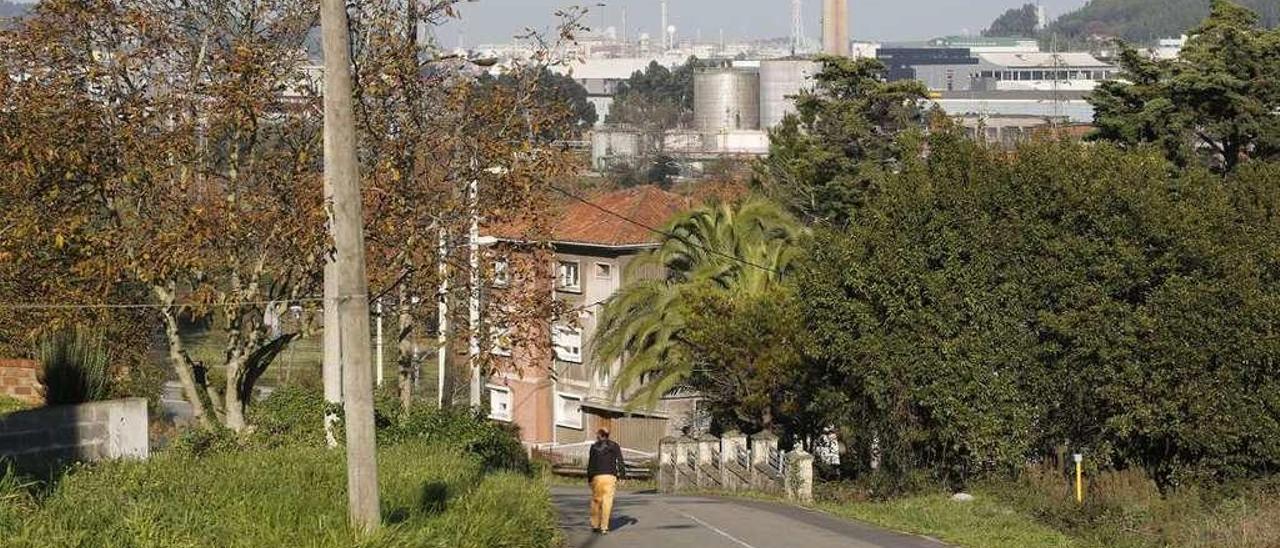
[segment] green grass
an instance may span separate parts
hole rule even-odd
[[[374,537],[361,539],[346,524],[344,452],[294,446],[280,449],[222,453],[199,459],[165,453],[145,463],[109,463],[71,471],[36,507],[13,486],[0,493],[0,534],[6,547],[190,547],[329,546],[547,547],[557,545],[558,531],[546,487],[537,479],[509,473],[484,474],[479,459],[418,440],[380,450],[379,471],[384,529]]]
[[[870,523],[893,530],[923,535],[961,546],[973,548],[1023,548],[1080,546],[1076,541],[1024,514],[1020,513],[982,493],[976,493],[976,500],[968,502],[956,502],[943,495],[933,495],[906,497],[883,502],[819,503],[818,508],[833,514]]]
[[[3,395],[0,395],[0,415],[3,415],[14,412],[29,409],[31,406],[24,402],[15,398]]]

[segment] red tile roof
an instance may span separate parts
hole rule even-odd
[[[552,226],[552,240],[559,243],[576,243],[612,247],[634,246],[659,242],[660,236],[648,228],[661,229],[676,216],[692,208],[694,204],[691,199],[662,190],[654,186],[640,186],[607,193],[584,196],[591,204],[575,201],[567,205]]]

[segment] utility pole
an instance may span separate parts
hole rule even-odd
[[[363,221],[353,100],[352,65],[348,17],[345,0],[321,0],[320,5],[325,69],[324,104],[325,177],[333,191],[331,231],[336,246],[337,299],[342,345],[346,451],[347,455],[349,519],[355,528],[367,532],[375,531],[381,523],[378,493],[373,401],[369,353],[369,310],[364,248]]]
[[[338,300],[338,274],[336,257],[331,254],[328,258],[324,270],[323,337],[323,358],[322,371],[325,399],[331,409],[326,411],[324,422],[327,446],[335,449],[338,444],[334,429],[339,418],[334,408],[342,403],[342,376],[341,331],[337,306]],[[324,177],[324,186],[326,206],[329,210],[329,226],[331,234],[333,229],[333,194],[329,177]]]
[[[380,298],[375,301],[375,332],[374,336],[375,342],[375,385],[380,389],[384,383],[384,312],[382,299]]]

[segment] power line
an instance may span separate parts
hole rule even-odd
[[[604,213],[640,227],[646,230],[662,236],[680,241],[685,244],[702,250],[708,253],[774,274],[779,275],[782,273],[769,267],[752,262],[735,255],[728,254],[689,240],[682,236],[653,227],[649,225],[603,207],[579,195],[555,185],[549,185],[553,190],[600,211]]]
[[[66,310],[89,309],[152,309],[233,306],[266,306],[282,304],[315,303],[326,302],[323,297],[308,297],[306,298],[283,299],[270,301],[238,301],[207,303],[176,303],[170,304],[144,303],[89,303],[85,304],[67,303],[0,303],[0,309],[15,310]],[[340,297],[332,300],[336,302],[355,297]]]

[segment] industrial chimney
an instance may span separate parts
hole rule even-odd
[[[823,38],[824,52],[829,55],[850,56],[850,42],[848,28],[848,0],[824,0],[823,19]]]

